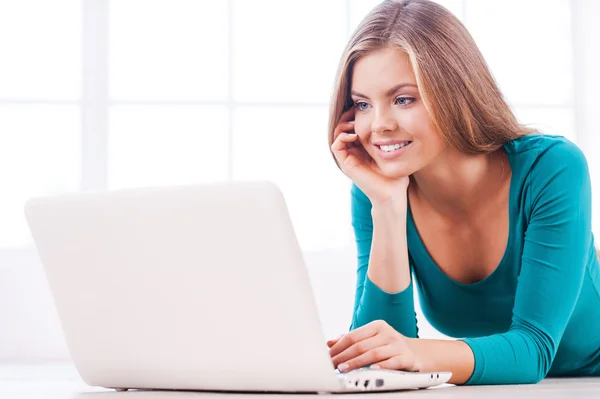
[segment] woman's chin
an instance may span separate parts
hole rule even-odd
[[[407,169],[404,165],[391,165],[380,165],[379,167],[382,173],[386,178],[393,179],[399,179],[407,176],[412,173],[412,172]]]

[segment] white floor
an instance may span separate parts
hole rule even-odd
[[[275,395],[192,392],[152,391],[140,391],[120,392],[90,387],[82,382],[72,365],[67,364],[25,365],[0,364],[0,399],[42,399],[119,399],[126,398],[135,399],[182,398],[239,399],[250,397],[264,399]],[[536,385],[516,386],[495,386],[461,387],[447,385],[433,389],[379,394],[367,394],[335,395],[335,397],[348,396],[353,398],[379,396],[391,397],[398,395],[403,398],[416,397],[441,398],[510,398],[566,398],[574,396],[578,398],[600,398],[600,376],[599,378],[547,379]],[[309,399],[313,397],[323,397],[323,395],[277,395],[292,399]]]

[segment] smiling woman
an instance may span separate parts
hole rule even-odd
[[[473,39],[459,20],[443,7],[429,0],[388,0],[375,7],[356,29],[341,58],[330,107],[329,144],[338,167],[352,180],[352,219],[357,247],[358,263],[357,284],[351,332],[328,342],[334,365],[342,372],[365,366],[416,371],[449,370],[453,383],[486,384],[534,383],[549,375],[600,375],[600,335],[592,333],[600,328],[600,268],[591,231],[591,185],[587,162],[581,150],[564,137],[543,135],[520,124],[508,106]],[[419,339],[413,300],[413,277],[418,289],[425,318],[443,334],[461,339],[450,341]]]
[[[343,112],[355,104],[348,88],[352,84],[352,91],[362,91],[352,83],[355,63],[365,54],[388,47],[402,51],[397,57],[406,57],[406,60],[386,65],[380,63],[382,71],[373,71],[373,76],[383,81],[390,80],[388,70],[400,67],[411,70],[398,74],[409,77],[408,86],[413,87],[418,84],[426,108],[433,122],[446,142],[467,153],[485,153],[507,141],[531,131],[519,124],[505,101],[472,38],[461,23],[448,11],[436,3],[424,4],[419,7],[397,7],[400,2],[385,2],[370,13],[355,31],[344,53],[336,80],[331,109],[329,130],[331,145],[333,141],[333,132]],[[400,83],[395,89],[405,86]],[[473,123],[476,115],[478,123]],[[470,79],[463,79],[466,74]]]

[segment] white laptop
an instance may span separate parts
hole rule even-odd
[[[84,193],[32,199],[25,206],[26,217],[46,274],[73,361],[83,380],[89,385],[118,389],[145,389],[292,392],[351,392],[395,390],[430,387],[447,382],[452,374],[448,372],[420,373],[363,369],[344,374],[337,373],[330,359],[305,265],[282,194],[276,185],[266,182],[228,182],[193,186],[131,189],[101,193]]]

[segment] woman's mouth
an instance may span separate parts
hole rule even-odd
[[[399,157],[407,151],[411,147],[412,141],[405,141],[393,144],[385,145],[375,145],[378,157],[384,160],[393,160]]]

